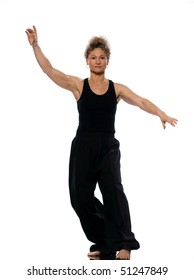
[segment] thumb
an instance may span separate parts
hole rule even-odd
[[[163,128],[165,129],[166,127],[166,122],[165,121],[161,121],[162,123]]]

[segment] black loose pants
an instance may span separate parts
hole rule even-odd
[[[115,252],[121,249],[135,250],[139,248],[139,244],[131,230],[131,224],[128,204],[121,181],[120,168],[120,155],[119,142],[113,135],[97,133],[77,135],[72,142],[69,167],[69,183],[71,204],[78,216],[86,236],[94,245],[91,246],[90,251],[94,251],[99,250],[105,253]],[[97,183],[102,194],[103,203],[93,195],[94,193]]]

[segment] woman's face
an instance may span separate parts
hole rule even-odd
[[[95,74],[100,75],[100,74],[104,74],[106,68],[108,64],[108,59],[104,51],[100,48],[97,48],[95,49],[89,53],[88,58],[86,60],[88,66],[89,64],[90,71]]]

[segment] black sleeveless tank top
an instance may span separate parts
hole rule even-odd
[[[113,82],[109,79],[109,85],[108,89],[106,93],[102,95],[98,95],[94,93],[91,89],[89,85],[88,78],[84,80],[84,84],[82,94],[80,98],[77,102],[77,106],[79,114],[79,123],[77,133],[94,133],[92,132],[108,133],[115,134],[115,117],[117,106],[117,102],[115,90]]]

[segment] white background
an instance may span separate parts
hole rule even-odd
[[[1,229],[0,233],[1,279],[39,279],[38,276],[27,276],[27,269],[33,266],[40,268],[48,267],[59,268],[71,267],[78,268],[83,265],[87,267],[117,267],[119,272],[120,266],[168,266],[170,272],[165,276],[153,276],[157,279],[193,279],[194,246],[193,213],[194,209],[192,189],[194,185],[193,172],[193,137],[194,47],[193,33],[194,25],[194,0],[122,0],[116,1],[68,0],[42,1],[16,0],[1,0],[0,5],[1,40],[0,47],[1,78],[0,87],[0,200]],[[119,102],[116,123],[116,137],[120,140],[122,157],[121,162],[123,183],[130,206],[133,230],[141,245],[141,249],[132,253],[132,260],[128,262],[104,261],[91,263],[86,257],[90,244],[84,236],[78,219],[70,205],[68,187],[68,164],[71,141],[75,134],[78,122],[76,103],[71,93],[60,88],[50,81],[38,66],[24,31],[34,24],[37,28],[41,47],[54,66],[63,72],[84,78],[89,75],[83,54],[89,39],[94,35],[102,35],[108,38],[112,49],[112,54],[106,77],[114,81],[125,84],[137,93],[149,99],[171,116],[180,120],[175,128],[168,125],[164,131],[159,119],[123,102]],[[62,279],[62,276],[49,276],[43,279]],[[117,278],[125,279],[130,276],[121,276],[117,273]]]

